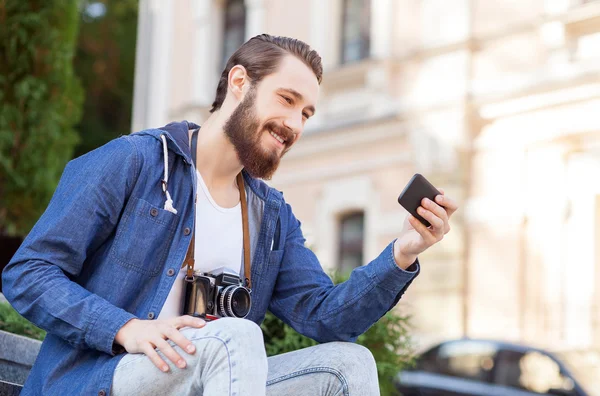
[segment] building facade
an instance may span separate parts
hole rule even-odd
[[[397,203],[397,196],[413,174],[418,171],[461,203],[451,223],[453,230],[444,241],[421,256],[422,272],[398,308],[411,313],[420,344],[463,335],[515,340],[555,349],[600,349],[600,1],[572,0],[181,0],[140,0],[133,130],[162,125],[172,120],[189,119],[201,124],[207,116],[225,60],[245,40],[262,32],[305,40],[322,55],[325,71],[316,115],[308,123],[303,139],[287,154],[271,184],[282,191],[303,225],[307,241],[326,269],[347,269],[366,264],[400,233],[406,213]]]

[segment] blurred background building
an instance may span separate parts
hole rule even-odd
[[[261,33],[290,36],[306,41],[322,54],[325,70],[316,116],[309,121],[304,137],[286,157],[271,184],[282,191],[300,219],[309,244],[327,269],[348,269],[367,263],[399,234],[406,214],[395,199],[411,176],[419,171],[462,205],[452,221],[453,230],[442,243],[422,255],[422,273],[403,299],[400,308],[413,314],[413,324],[422,346],[441,339],[463,336],[509,339],[555,349],[600,349],[600,1],[572,0],[191,0],[166,1],[140,0],[132,130],[160,126],[172,120],[188,119],[202,124],[213,100],[219,76],[229,55],[248,38]]]

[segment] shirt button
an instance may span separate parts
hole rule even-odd
[[[175,274],[175,270],[171,268],[167,271],[167,275],[169,276],[173,276]]]
[[[155,315],[154,312],[149,312],[147,316],[148,318],[148,319],[152,320],[153,319]]]
[[[100,390],[98,393],[98,396],[106,396],[106,392],[104,390]]]
[[[187,226],[184,230],[184,235],[187,236],[191,233],[191,229],[188,227]]]
[[[156,217],[158,214],[158,210],[156,208],[152,208],[150,212],[151,216]]]

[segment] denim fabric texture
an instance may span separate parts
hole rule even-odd
[[[161,372],[144,354],[127,354],[120,362],[115,371],[111,392],[111,396],[149,395],[171,395],[184,396],[188,395],[243,396],[264,396],[267,379],[267,360],[261,328],[253,322],[245,319],[231,318],[223,318],[209,323],[201,329],[184,328],[181,333],[195,345],[196,351],[192,356],[170,341],[176,351],[187,362],[184,369],[179,368],[169,360],[159,351],[159,355],[169,366],[169,373]]]
[[[115,368],[124,354],[114,355],[113,342],[117,331],[131,318],[156,319],[175,279],[172,269],[177,272],[184,260],[191,236],[184,230],[194,227],[195,174],[188,144],[188,130],[199,126],[183,121],[121,137],[68,163],[50,204],[2,273],[4,295],[17,311],[48,333],[21,395],[109,394]],[[299,332],[320,342],[353,341],[395,305],[419,271],[418,261],[405,272],[395,264],[391,242],[370,264],[355,269],[347,282],[334,286],[312,251],[306,247],[300,224],[279,191],[244,173],[248,198],[252,253],[253,306],[247,318],[260,325],[268,309]],[[169,179],[168,186],[177,215],[164,209],[165,197],[162,187],[164,164],[161,134],[167,138],[169,154]]]
[[[172,363],[159,351],[159,355],[170,365],[169,373],[162,373],[145,355],[129,354],[124,357],[116,368],[111,392],[111,396],[130,396],[170,395],[185,396],[200,395],[217,396],[378,396],[379,392],[376,364],[371,352],[363,346],[347,342],[331,342],[267,358],[260,328],[254,323],[245,319],[223,318],[198,329],[186,328],[181,331],[196,347],[196,354],[190,355],[170,341],[171,346],[188,362],[183,370]]]

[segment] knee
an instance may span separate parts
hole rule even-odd
[[[335,342],[333,346],[336,351],[335,355],[340,364],[340,369],[354,373],[372,374],[376,375],[377,370],[376,367],[376,363],[372,353],[369,349],[361,345],[347,342]]]
[[[264,347],[264,344],[262,332],[259,326],[255,323],[249,320],[237,318],[222,318],[212,322],[207,325],[213,328],[214,334],[228,341],[230,340],[237,341],[248,344],[259,344]]]
[[[213,340],[215,345],[221,344],[224,346],[235,348],[236,350],[245,351],[249,354],[254,355],[258,359],[264,358],[266,362],[266,355],[262,331],[258,325],[251,321],[245,319],[233,318],[219,318],[221,319],[209,322],[202,328],[193,329],[191,328],[186,329],[188,339],[193,342],[201,344],[208,341]]]
[[[251,362],[257,367],[264,367],[266,373],[267,359],[262,331],[258,325],[250,320],[235,318],[222,318],[207,324],[207,328],[210,328],[210,333],[223,342],[228,348],[228,352]]]
[[[221,318],[214,321],[208,322],[205,327],[198,329],[190,329],[191,333],[189,339],[196,344],[198,349],[206,348],[226,355],[228,359],[233,358],[240,362],[250,361],[258,368],[264,367],[266,373],[267,359],[262,331],[258,325],[250,320],[235,318]]]
[[[196,346],[196,358],[195,365],[206,387],[211,378],[225,378],[230,381],[232,389],[242,388],[259,384],[264,388],[268,374],[267,359],[263,339],[262,332],[259,326],[248,320],[233,318],[222,318],[208,323],[202,328],[190,330],[189,338]],[[248,394],[238,390],[232,393],[239,394]],[[207,390],[207,394],[217,394]]]
[[[346,342],[332,342],[327,344],[327,349],[323,351],[323,356],[327,356],[327,364],[341,375],[350,395],[358,394],[365,395],[371,395],[378,394],[379,388],[376,363],[372,353],[368,348],[357,344]]]

